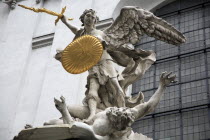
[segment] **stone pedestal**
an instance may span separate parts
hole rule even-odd
[[[14,139],[15,140],[63,140],[72,138],[71,133],[70,135],[70,130],[71,126],[67,124],[62,124],[64,125],[57,125],[41,127],[26,129],[22,130]]]
[[[74,133],[77,131],[77,134],[76,135],[80,133],[86,133],[87,131],[85,132],[84,130],[78,131],[77,127],[71,127],[75,125],[63,124],[61,125],[54,125],[42,127],[32,128],[22,130],[13,140],[100,140],[95,138],[90,138],[90,134],[87,133],[87,137],[89,138],[76,138]],[[100,139],[101,140],[152,140],[152,139],[147,137],[147,136],[141,134],[135,133],[132,132],[128,139],[121,138],[117,139],[110,138],[108,137]]]

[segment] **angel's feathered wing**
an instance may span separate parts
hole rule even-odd
[[[186,40],[182,33],[181,33],[170,24],[166,22],[166,21],[162,19],[157,17],[150,12],[140,8],[134,7],[125,7],[121,10],[120,14],[111,26],[109,27],[104,31],[106,35],[106,41],[113,46],[119,47],[120,46],[127,43],[130,43],[134,45],[140,41],[140,37],[146,34],[159,40],[175,45],[180,45],[180,44],[185,42]]]

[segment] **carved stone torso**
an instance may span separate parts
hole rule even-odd
[[[101,62],[103,60],[108,59],[112,60],[112,58],[108,53],[106,49],[106,47],[104,43],[102,42],[105,42],[105,36],[104,32],[96,29],[91,30],[93,31],[88,32],[84,31],[86,30],[82,28],[82,29],[79,30],[76,34],[73,40],[74,40],[81,36],[86,35],[91,35],[96,37],[100,40],[103,45],[104,49],[102,56],[99,62]]]
[[[81,36],[86,35],[91,35],[96,37],[100,40],[103,45],[104,49],[101,58],[98,63],[89,70],[89,75],[97,75],[98,80],[101,85],[105,85],[109,77],[117,77],[118,73],[117,72],[114,68],[112,58],[108,52],[107,53],[106,47],[106,43],[102,43],[105,42],[105,36],[104,32],[96,29],[91,30],[93,31],[87,32],[86,33],[85,29],[80,29],[76,35],[74,39],[75,39]]]
[[[106,113],[105,112],[102,112],[98,113],[95,117],[94,122],[92,126],[94,131],[97,135],[104,136],[111,134],[112,130],[110,122],[107,117]]]

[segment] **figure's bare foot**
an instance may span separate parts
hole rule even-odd
[[[175,74],[172,74],[172,72],[163,72],[160,77],[160,84],[164,86],[167,86],[171,83],[175,83],[178,81],[175,80],[176,76]]]
[[[59,99],[54,98],[55,106],[61,113],[64,112],[67,108],[66,101],[65,103],[65,98],[62,96],[60,97],[61,101],[57,100]]]
[[[91,115],[83,122],[90,125],[93,123],[93,119],[95,115],[93,115],[95,114]]]

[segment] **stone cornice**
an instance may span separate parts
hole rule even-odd
[[[52,34],[48,34],[46,35],[33,38],[32,43],[32,49],[35,49],[43,47],[52,45],[54,37],[54,33],[50,33]]]

